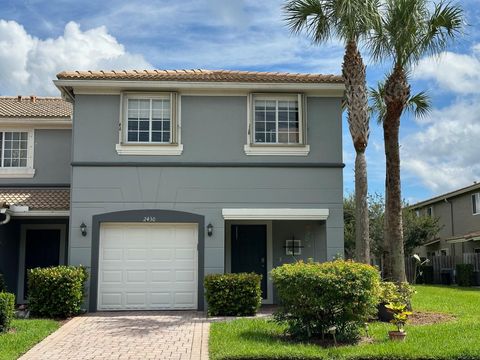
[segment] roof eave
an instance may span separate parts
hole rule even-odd
[[[345,89],[344,83],[330,83],[326,82],[320,83],[296,82],[232,82],[178,81],[163,81],[141,80],[76,80],[60,79],[54,80],[54,84],[64,93],[69,88],[93,88],[126,89],[134,90],[135,89],[166,89],[183,90],[187,89],[194,90],[209,90],[213,89],[222,90],[239,90],[270,91],[274,90],[281,91],[321,91],[325,90],[330,91],[337,91],[341,97]]]
[[[429,205],[448,200],[449,199],[465,194],[469,192],[477,190],[477,189],[480,190],[480,183],[476,183],[467,187],[450,192],[416,203],[409,206],[409,208],[414,209],[423,207]]]

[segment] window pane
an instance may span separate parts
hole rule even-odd
[[[265,133],[261,132],[263,133],[256,133],[255,136],[255,142],[260,143],[264,143],[265,141]]]
[[[289,135],[289,143],[299,143],[299,135],[298,133],[294,133],[290,132]]]
[[[262,113],[265,109],[265,103],[267,103],[263,100],[256,100],[255,103],[255,111],[262,111]]]
[[[167,143],[170,142],[170,132],[163,132],[163,142]]]
[[[265,116],[266,121],[271,121],[275,122],[276,121],[275,112],[267,112],[266,111]]]
[[[256,122],[255,127],[255,132],[260,132],[258,131],[264,132],[265,130],[265,123],[263,122]]]
[[[269,109],[271,111],[275,111],[276,109],[276,101],[270,101],[270,100],[265,102],[265,108],[268,112]]]
[[[275,131],[276,129],[276,123],[274,122],[267,122],[265,123],[266,127],[265,126],[266,130],[267,131]]]
[[[282,122],[284,122],[288,121],[289,116],[288,111],[279,111],[278,116],[278,120]]]
[[[162,134],[163,133],[154,131],[153,133],[152,131],[152,142],[162,142]]]
[[[137,142],[138,140],[138,132],[133,132],[129,131],[128,134],[128,141]]]
[[[269,143],[276,143],[276,134],[275,132],[271,132],[266,134],[266,142]]]
[[[138,130],[139,125],[137,121],[129,121],[128,124],[128,130]]]
[[[148,131],[149,129],[149,121],[140,121],[139,124],[139,130]]]
[[[152,121],[152,130],[161,130],[162,128],[162,122],[160,121]]]
[[[163,121],[163,130],[166,131],[170,131],[170,121]]]
[[[289,106],[289,102],[287,101],[279,101],[278,105],[279,113],[280,111],[284,111],[288,110]]]
[[[143,132],[139,132],[139,141],[142,142],[149,142],[149,131],[145,132],[141,131]]]
[[[278,137],[278,142],[281,143],[288,143],[288,132],[279,132]]]

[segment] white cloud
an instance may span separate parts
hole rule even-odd
[[[473,98],[466,100],[458,100],[448,107],[434,110],[430,115],[431,121],[426,124],[421,131],[402,140],[402,166],[409,174],[419,179],[435,193],[443,193],[467,185],[480,178],[480,163],[479,159],[480,149],[480,98]]]
[[[77,23],[69,22],[65,27],[63,35],[56,38],[40,39],[27,33],[23,26],[13,21],[0,20],[0,93],[4,95],[29,94],[48,95],[58,93],[52,82],[58,72],[65,70],[114,69],[144,69],[153,67],[141,55],[131,54],[111,35],[104,26],[82,31]]]
[[[414,78],[420,80],[432,80],[438,84],[444,91],[451,91],[460,94],[480,94],[480,44],[473,45],[471,54],[461,54],[450,52],[444,52],[438,57],[428,57],[421,60],[414,70]]]

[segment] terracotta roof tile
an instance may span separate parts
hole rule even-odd
[[[72,105],[60,98],[56,97],[8,97],[0,96],[0,117],[15,118],[65,118],[71,118],[73,110]]]
[[[131,80],[154,81],[175,81],[216,82],[241,82],[264,83],[343,83],[343,77],[336,75],[297,73],[274,72],[239,71],[229,70],[214,70],[192,69],[190,70],[149,70],[93,71],[67,71],[57,74],[57,78],[63,80]]]
[[[3,203],[10,206],[14,205],[19,206],[28,206],[30,210],[69,210],[70,206],[70,190],[67,188],[0,188],[0,204]]]

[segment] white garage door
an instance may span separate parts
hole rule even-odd
[[[153,310],[176,309],[197,309],[197,242],[198,236],[197,225],[189,224],[162,224],[114,223],[102,225],[100,233],[99,271],[98,282],[98,310]]]

